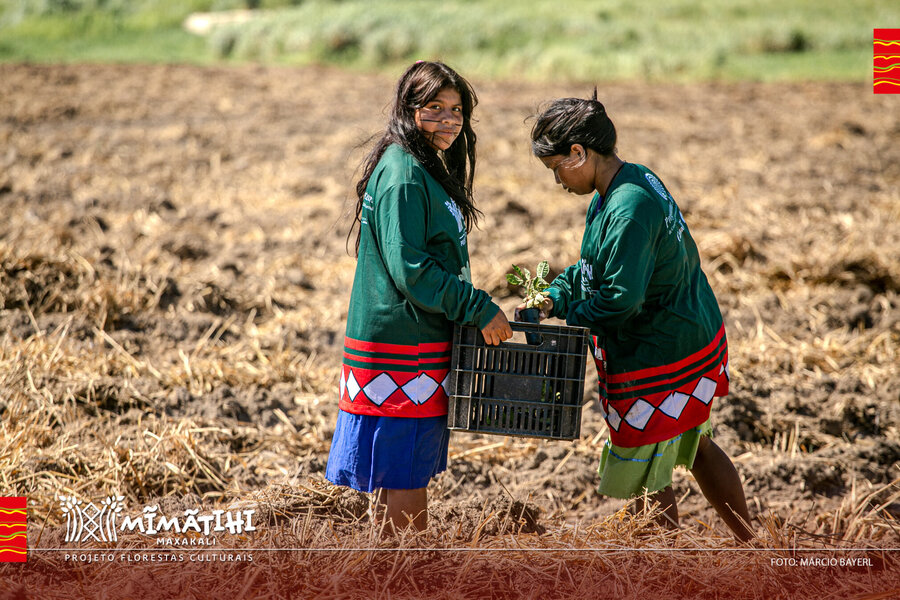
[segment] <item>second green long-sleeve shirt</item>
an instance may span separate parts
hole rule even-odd
[[[616,444],[632,446],[668,438],[708,418],[712,390],[719,396],[727,391],[727,350],[722,317],[714,294],[701,268],[698,251],[675,200],[653,172],[642,165],[625,163],[602,198],[598,193],[589,205],[579,261],[555,278],[547,292],[554,302],[553,316],[565,319],[568,324],[591,329],[600,379],[601,400]],[[655,427],[652,418],[661,416],[655,411],[661,404],[669,420],[660,418]],[[619,420],[632,427],[627,436]],[[700,400],[693,405],[686,397]]]

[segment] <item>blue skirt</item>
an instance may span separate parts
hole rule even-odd
[[[372,492],[379,488],[390,489],[416,489],[426,487],[429,481],[440,472],[446,470],[450,432],[447,428],[447,417],[409,418],[363,415],[339,411],[337,422],[326,469],[326,478],[334,484],[345,486],[364,492]]]

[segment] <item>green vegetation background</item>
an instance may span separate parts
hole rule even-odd
[[[624,79],[663,80],[864,80],[872,76],[873,28],[900,27],[900,3],[877,0],[660,0],[648,3],[629,0],[577,0],[569,2],[538,0],[457,0],[438,3],[403,0],[0,0],[0,61],[65,62],[175,62],[208,64],[222,61],[291,64],[331,64],[353,69],[394,71],[414,59],[443,59],[471,77],[596,80]],[[203,38],[185,31],[181,23],[192,12],[233,10],[255,8],[250,22],[219,27]]]

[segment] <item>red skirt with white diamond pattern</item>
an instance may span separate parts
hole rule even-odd
[[[451,358],[451,342],[442,342],[408,345],[368,342],[346,337],[340,383],[340,395],[339,408],[349,413],[383,416],[421,418],[446,415],[448,410],[448,396],[446,387],[449,383],[449,370]]]
[[[709,418],[713,397],[728,395],[729,382],[727,343],[723,327],[707,347],[679,361],[662,366],[624,373],[606,374],[606,352],[595,345],[595,357],[599,379],[601,407],[609,429],[611,443],[621,447],[632,447],[661,442],[675,437],[703,423]]]

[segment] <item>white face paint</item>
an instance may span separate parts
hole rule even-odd
[[[561,185],[567,192],[579,195],[591,194],[595,191],[593,175],[593,171],[585,166],[587,162],[587,154],[582,149],[580,152],[573,150],[569,155],[556,155],[540,158],[541,162],[548,168],[552,170],[557,183]]]

